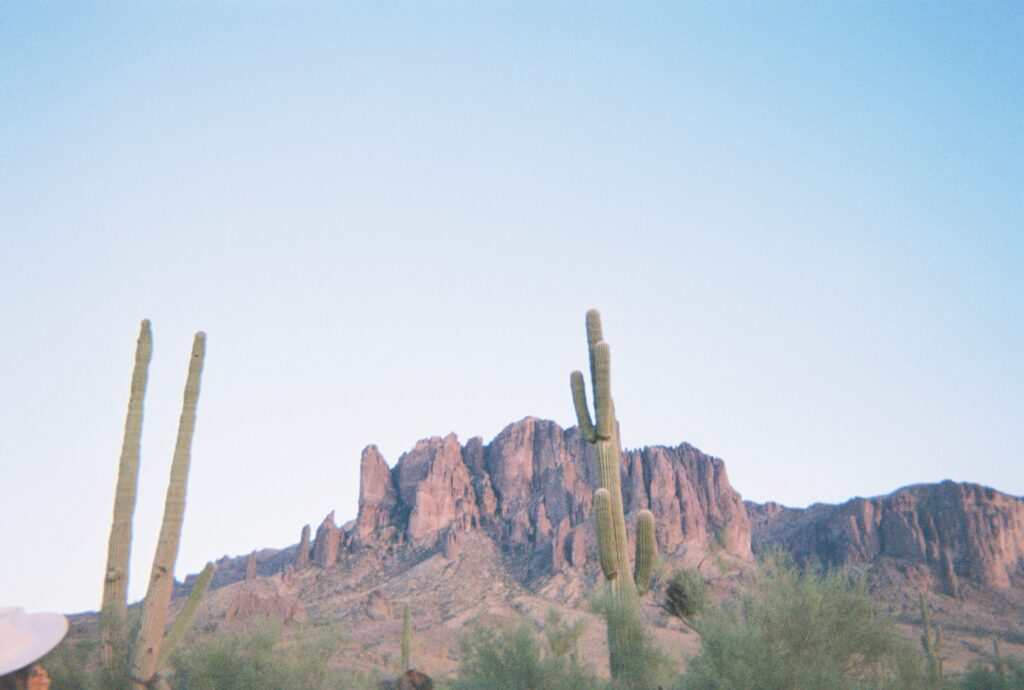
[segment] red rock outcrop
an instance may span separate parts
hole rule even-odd
[[[423,549],[440,545],[451,558],[457,553],[460,534],[479,527],[488,530],[509,551],[541,553],[548,569],[579,568],[594,551],[590,513],[596,481],[596,462],[592,449],[573,427],[565,431],[552,421],[527,418],[506,427],[486,446],[478,437],[461,446],[454,434],[421,440],[389,470],[375,447],[368,447],[362,455],[359,510],[352,542],[354,548],[377,547],[398,542]],[[675,448],[655,447],[623,452],[622,477],[625,509],[629,514],[649,507],[655,514],[658,526],[659,551],[671,553],[684,546],[708,547],[710,542],[743,559],[750,556],[750,527],[740,496],[730,487],[723,462],[684,444]]]
[[[479,523],[479,513],[469,471],[463,461],[462,448],[454,434],[450,434],[443,439],[436,437],[419,441],[411,451],[401,456],[397,465],[399,496],[404,505],[412,506],[405,532],[408,542],[414,546],[435,542],[444,530],[454,525],[457,531],[466,531]]]
[[[300,541],[297,547],[297,553],[295,563],[295,569],[300,570],[309,565],[310,557],[310,542],[311,526],[308,524],[303,526],[300,537]]]
[[[1024,500],[975,484],[946,481],[939,484],[910,486],[883,497],[853,499],[841,505],[816,505],[804,510],[784,508],[775,504],[747,504],[756,526],[754,537],[755,547],[781,546],[800,560],[817,559],[828,565],[872,563],[886,558],[908,565],[924,566],[933,578],[932,584],[952,595],[958,594],[963,579],[988,587],[1003,588],[1010,586],[1012,576],[1024,569]]]
[[[289,579],[311,561],[322,567],[331,567],[342,554],[369,548],[382,556],[404,550],[441,550],[450,561],[458,559],[465,536],[470,530],[483,529],[507,552],[527,556],[529,575],[578,569],[596,562],[596,540],[590,514],[596,483],[596,459],[593,447],[584,441],[575,427],[565,430],[554,422],[529,417],[506,427],[487,445],[477,436],[462,446],[454,434],[421,440],[391,468],[374,445],[366,447],[361,455],[359,508],[356,520],[338,528],[332,511],[322,522],[311,545],[308,524],[297,547],[259,553],[259,569],[265,573],[282,572],[287,564],[295,565]],[[630,535],[636,511],[649,508],[655,514],[659,552],[670,554],[689,547],[721,549],[741,559],[750,558],[750,527],[741,498],[730,486],[723,462],[685,444],[672,448],[657,446],[623,452],[621,480]],[[246,558],[237,563],[224,557],[215,576],[215,588],[242,579],[249,568]],[[188,592],[190,579],[178,591]]]
[[[392,514],[398,502],[395,486],[392,481],[391,471],[375,445],[369,445],[363,451],[360,463],[360,491],[357,522],[354,536],[357,541],[364,540],[390,524],[392,520]]]
[[[275,620],[285,623],[290,623],[302,617],[305,612],[304,606],[296,597],[279,593],[267,595],[262,595],[254,591],[240,591],[234,597],[229,604],[224,620],[229,623],[236,621],[255,619]]]
[[[316,564],[322,567],[329,567],[334,564],[337,559],[342,531],[336,525],[334,519],[334,510],[326,516],[318,528],[313,547],[313,559]]]

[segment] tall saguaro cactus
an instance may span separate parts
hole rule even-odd
[[[195,334],[184,394],[183,405],[172,463],[163,519],[145,603],[143,621],[136,649],[133,670],[136,687],[143,690],[158,673],[161,650],[173,586],[173,574],[178,553],[186,500],[187,482],[191,458],[191,445],[194,432],[201,374],[204,362],[206,335],[201,331]]]
[[[598,478],[600,486],[594,493],[594,510],[599,548],[600,564],[613,596],[621,601],[632,601],[648,590],[651,581],[656,551],[653,514],[647,510],[640,511],[637,520],[635,569],[630,569],[620,475],[620,446],[610,384],[610,355],[608,343],[604,342],[600,314],[595,308],[586,313],[586,326],[595,413],[592,420],[587,401],[583,374],[577,370],[571,373],[570,382],[579,428],[584,438],[596,447],[598,459]]]
[[[149,320],[143,320],[140,327],[130,391],[130,397],[119,467],[112,522],[108,545],[108,555],[102,602],[102,640],[104,662],[107,668],[113,667],[115,638],[123,634],[127,612],[127,591],[133,516],[136,503],[143,408],[143,404],[152,352],[152,337]]]
[[[157,674],[170,652],[183,637],[210,582],[214,564],[207,564],[166,638],[164,634],[173,583],[173,573],[180,537],[200,378],[205,350],[205,335],[201,332],[195,336],[185,390],[184,403],[172,466],[163,523],[146,600],[143,627],[134,645],[136,654],[131,671],[133,688],[139,689],[166,685]],[[120,655],[115,652],[115,646],[125,642],[123,634],[127,608],[127,581],[132,533],[132,523],[137,491],[143,402],[152,350],[152,339],[149,321],[145,319],[141,325],[116,491],[113,518],[108,549],[108,563],[104,580],[102,630],[104,662],[108,670],[113,671],[127,651]]]

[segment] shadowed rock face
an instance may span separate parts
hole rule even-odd
[[[574,428],[564,430],[552,421],[528,418],[509,425],[486,446],[478,437],[461,446],[454,434],[421,440],[390,469],[373,445],[363,451],[359,511],[351,544],[355,549],[403,542],[420,548],[453,543],[454,537],[471,529],[484,528],[508,551],[542,553],[550,568],[580,567],[587,551],[593,554],[590,515],[593,492],[597,485],[595,453]],[[740,558],[750,557],[750,527],[740,495],[730,487],[723,462],[684,444],[675,448],[651,447],[623,453],[622,476],[625,510],[629,513],[648,508],[655,512],[659,550],[669,554],[684,546],[708,547],[710,540]]]
[[[979,485],[947,481],[939,484],[910,486],[883,497],[853,499],[841,505],[816,505],[804,510],[786,508],[773,504],[746,504],[754,526],[754,545],[758,550],[775,545],[791,552],[798,560],[817,559],[826,565],[865,564],[886,558],[912,565],[925,566],[946,593],[957,596],[962,578],[989,587],[1004,588],[1010,585],[1012,576],[1024,567],[1024,500]]]

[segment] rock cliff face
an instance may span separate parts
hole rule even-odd
[[[545,568],[556,570],[581,566],[594,551],[590,512],[596,477],[594,452],[574,428],[564,430],[552,421],[527,418],[507,427],[487,445],[478,437],[461,446],[454,434],[420,441],[390,469],[375,447],[365,449],[361,460],[359,513],[352,532],[341,539],[348,549],[388,549],[403,545],[421,549],[441,545],[446,553],[456,553],[461,534],[483,528],[509,552],[534,554]],[[622,480],[625,510],[630,513],[649,507],[656,515],[659,552],[672,553],[683,547],[708,548],[709,542],[742,559],[750,556],[750,527],[741,498],[730,486],[723,462],[684,444],[675,448],[653,447],[623,452]]]
[[[903,568],[918,568],[931,581],[922,583],[954,596],[959,594],[962,582],[967,581],[987,587],[1004,588],[1010,586],[1012,577],[1024,568],[1024,500],[979,485],[947,481],[939,484],[910,486],[883,497],[853,499],[841,505],[816,505],[804,510],[785,508],[776,504],[746,504],[754,527],[754,547],[780,546],[800,560],[815,558],[827,565],[864,564],[886,560],[895,561]]]

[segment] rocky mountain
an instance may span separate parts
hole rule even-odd
[[[565,431],[552,421],[528,418],[508,426],[486,446],[478,436],[461,446],[454,434],[420,441],[390,469],[375,447],[370,446],[362,452],[359,510],[354,530],[344,535],[347,548],[385,550],[403,547],[456,549],[459,542],[470,530],[483,529],[507,552],[530,555],[538,572],[580,567],[595,553],[590,512],[596,480],[593,448],[583,440],[575,427]],[[674,448],[652,447],[624,452],[622,478],[625,510],[629,513],[650,508],[657,518],[657,539],[662,553],[673,553],[685,548],[707,549],[710,539],[719,541],[727,552],[739,558],[750,558],[750,527],[742,501],[729,483],[723,462],[684,444]]]
[[[361,455],[359,509],[355,520],[338,527],[332,511],[320,524],[311,542],[306,535],[299,544],[280,550],[264,550],[256,553],[256,570],[261,576],[283,571],[288,564],[300,569],[308,563],[330,568],[341,555],[373,552],[386,558],[408,558],[440,551],[452,560],[468,534],[478,531],[489,536],[504,553],[516,555],[522,565],[523,582],[596,564],[596,540],[590,515],[596,480],[596,457],[575,427],[566,430],[551,421],[529,417],[509,425],[487,444],[477,436],[462,445],[454,434],[421,440],[390,467],[374,445],[366,446]],[[651,509],[656,518],[659,552],[666,555],[705,554],[712,549],[740,562],[752,561],[750,524],[740,495],[730,486],[724,462],[685,444],[671,448],[656,446],[624,451],[621,476],[627,521],[640,509]],[[216,588],[243,579],[251,566],[248,557],[220,559],[212,586]],[[188,591],[190,579],[179,590]]]
[[[757,550],[775,546],[789,551],[801,562],[814,559],[827,566],[888,564],[900,570],[920,587],[959,597],[965,584],[1005,591],[1024,567],[1024,500],[980,485],[947,481],[937,484],[909,486],[883,497],[855,498],[840,505],[817,504],[806,509],[785,508],[777,504],[745,504],[754,526],[753,542]]]
[[[367,446],[361,454],[359,507],[355,518],[339,526],[332,511],[315,528],[304,526],[298,544],[220,560],[202,616],[206,628],[252,617],[341,623],[352,633],[345,659],[368,670],[393,663],[403,604],[410,604],[423,638],[421,651],[427,670],[443,674],[457,665],[459,638],[476,618],[526,615],[540,622],[552,606],[569,618],[590,617],[585,601],[601,579],[590,512],[596,481],[594,452],[575,428],[563,429],[551,421],[527,418],[509,425],[487,444],[479,436],[462,444],[454,434],[423,439],[390,466],[375,446]],[[757,565],[752,553],[775,547],[789,551],[799,561],[866,569],[874,596],[904,624],[909,638],[918,637],[917,596],[926,591],[934,617],[947,633],[946,654],[952,669],[988,650],[993,635],[1000,635],[1010,654],[1024,652],[1024,500],[976,485],[951,483],[907,487],[889,495],[803,509],[743,502],[729,482],[724,463],[686,444],[623,451],[621,473],[624,505],[631,530],[637,510],[653,511],[663,573],[677,566],[698,567],[719,599],[734,596]],[[662,583],[656,576],[653,596],[645,598],[645,616],[666,653],[681,661],[698,646],[694,632],[656,607]],[[584,645],[584,657],[600,667],[607,659],[600,622],[595,620]],[[194,579],[191,575],[178,589],[185,593]]]

